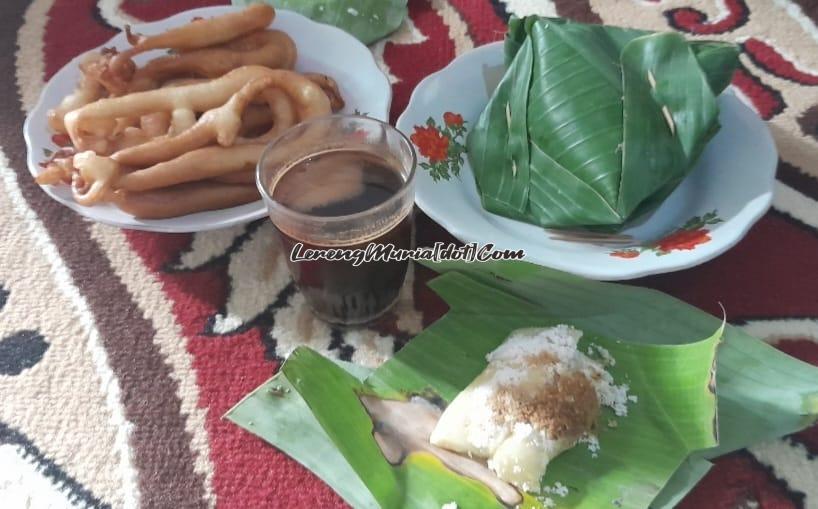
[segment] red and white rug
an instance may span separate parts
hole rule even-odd
[[[315,477],[281,453],[220,418],[240,397],[274,373],[280,360],[302,343],[329,355],[372,366],[384,361],[421,329],[445,313],[445,306],[423,283],[434,275],[422,269],[413,274],[395,311],[369,331],[336,331],[311,317],[289,279],[266,222],[196,235],[171,235],[124,231],[89,223],[49,199],[29,178],[21,125],[45,81],[71,57],[106,40],[127,23],[162,18],[180,10],[215,2],[125,0],[5,0],[0,7],[0,74],[5,85],[0,100],[0,420],[0,507],[343,507],[343,501]],[[717,315],[723,302],[733,321],[805,361],[818,364],[818,23],[818,2],[809,0],[409,0],[410,16],[402,28],[371,49],[394,85],[393,121],[402,110],[416,82],[467,49],[502,38],[508,13],[557,14],[581,20],[681,32],[739,42],[744,50],[734,84],[743,96],[770,124],[781,154],[774,207],[738,246],[718,259],[695,269],[637,282],[668,292]],[[818,427],[724,457],[681,506],[686,509],[753,507],[771,509],[818,507]],[[450,238],[423,216],[417,232],[421,244]]]

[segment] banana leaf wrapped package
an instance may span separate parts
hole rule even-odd
[[[658,33],[617,27],[583,24],[561,19],[531,17],[511,20],[505,42],[506,72],[467,138],[468,155],[484,208],[493,213],[544,227],[620,227],[628,220],[661,204],[691,170],[710,139],[719,131],[717,96],[728,86],[738,62],[735,44],[709,41],[688,41],[678,33]]]

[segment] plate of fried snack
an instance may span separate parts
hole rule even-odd
[[[360,113],[386,120],[391,99],[391,86],[365,46],[338,28],[311,21],[301,15],[258,4],[242,9],[226,6],[189,10],[163,20],[129,27],[100,47],[77,56],[51,78],[24,124],[29,170],[47,194],[90,220],[127,228],[168,232],[189,232],[220,228],[261,218],[267,213],[255,187],[255,167],[264,147],[282,131],[306,119],[337,113]]]

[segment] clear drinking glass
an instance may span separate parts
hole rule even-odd
[[[412,144],[400,131],[381,121],[361,116],[335,115],[310,120],[290,128],[268,146],[258,163],[256,181],[287,259],[292,276],[307,302],[318,317],[331,323],[349,325],[368,322],[385,313],[396,301],[407,272],[409,260],[381,259],[356,263],[356,259],[379,246],[383,252],[411,249],[414,239],[414,180],[416,157]],[[376,177],[390,178],[390,187],[371,187],[380,182]],[[357,171],[358,154],[367,162]],[[371,165],[371,161],[384,163],[379,170]],[[356,183],[359,174],[365,183],[364,187]],[[301,259],[293,259],[294,252]]]

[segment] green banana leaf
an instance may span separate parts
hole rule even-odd
[[[688,41],[699,64],[705,72],[712,91],[717,95],[729,85],[737,64],[738,49],[736,45],[732,43],[721,41],[692,40]],[[532,16],[524,18],[512,17],[509,22],[504,47],[506,64],[507,68],[514,58],[520,46],[525,40],[533,24],[539,20],[547,20],[552,23],[561,24],[576,24],[577,22],[562,18],[540,18]],[[652,31],[612,26],[604,26],[611,43],[615,45],[616,51],[620,53],[626,44],[635,38],[656,33]]]
[[[371,373],[334,363],[307,349],[297,349],[275,377],[257,389],[227,414],[227,418],[272,443],[316,473],[354,507],[437,507],[454,500],[462,507],[500,507],[498,500],[483,485],[450,472],[429,454],[413,454],[399,467],[388,464],[372,439],[371,421],[356,395],[364,393],[402,399],[408,393],[436,394],[448,402],[485,367],[484,354],[503,340],[511,329],[568,322],[585,331],[585,340],[607,347],[618,361],[611,374],[619,381],[626,375],[638,400],[615,429],[600,430],[601,451],[596,459],[581,445],[553,460],[543,483],[561,482],[571,489],[567,498],[552,497],[559,507],[607,507],[614,500],[626,507],[671,507],[707,472],[710,457],[801,429],[815,421],[818,410],[818,370],[790,357],[730,326],[725,327],[718,351],[717,376],[719,445],[715,447],[715,403],[707,383],[722,321],[656,291],[589,280],[518,261],[481,264],[450,263],[433,265],[445,273],[429,285],[450,304],[450,312],[414,339],[391,360]],[[541,501],[527,496],[523,507],[540,507]],[[671,422],[675,430],[659,432]]]
[[[294,11],[316,21],[335,26],[349,33],[367,45],[373,43],[397,29],[408,14],[407,0],[267,0],[266,2],[277,8]],[[252,3],[256,3],[260,0],[232,0],[232,5],[245,6]]]
[[[729,43],[702,41],[688,42],[678,33],[658,33],[607,26],[583,24],[560,19],[531,17],[511,20],[505,43],[506,73],[467,138],[468,155],[484,209],[494,213],[546,227],[621,227],[627,220],[660,204],[688,174],[706,145],[719,129],[716,96],[727,86],[737,63],[737,47]]]

